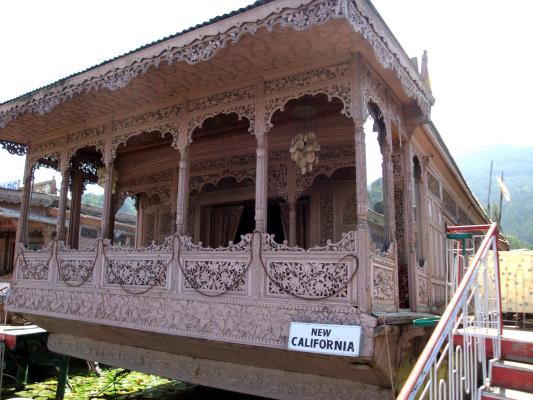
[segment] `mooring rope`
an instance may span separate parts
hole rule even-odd
[[[16,268],[19,260],[21,257],[24,268],[27,272],[31,273],[33,280],[39,280],[37,279],[36,279],[38,271],[38,267],[36,265],[33,269],[29,266],[25,256],[25,251],[21,248],[19,246],[19,251],[14,261],[14,264]],[[52,245],[52,252],[51,252],[49,257],[45,264],[48,268],[49,270],[50,268],[50,264],[54,253],[53,252],[55,244],[53,240]],[[18,278],[18,274],[19,272],[17,268],[16,275],[15,274],[17,280]],[[43,261],[41,260],[35,260],[38,261]]]
[[[253,259],[253,247],[255,232],[252,236],[252,240],[250,244],[250,257],[248,262],[245,268],[237,276],[230,285],[224,285],[224,290],[220,292],[216,293],[209,293],[204,291],[199,288],[199,284],[188,276],[187,271],[185,271],[181,263],[180,257],[181,251],[181,238],[182,237],[178,236],[178,255],[177,259],[178,265],[182,273],[187,281],[191,287],[193,289],[200,294],[207,297],[219,297],[237,288],[241,281],[244,282],[244,277],[248,271],[252,263]]]
[[[336,290],[326,295],[318,297],[307,297],[291,291],[289,289],[285,288],[283,284],[277,281],[270,273],[263,260],[263,253],[262,249],[263,245],[263,239],[260,243],[259,260],[261,265],[267,277],[283,292],[296,298],[303,300],[311,301],[327,299],[335,296],[345,289],[350,283],[353,279],[357,273],[359,268],[359,262],[358,257],[354,254],[347,254],[340,258],[335,264],[335,270],[342,263],[347,259],[351,258],[351,259],[355,260],[356,266],[354,270],[348,279]]]
[[[55,251],[55,259],[59,276],[62,282],[67,286],[76,288],[81,286],[90,280],[88,279],[93,275],[100,251],[100,243],[103,247],[103,239],[99,238],[96,242],[96,252],[94,260],[91,263],[91,267],[86,270],[85,274],[82,278],[78,283],[72,283],[68,279],[68,277],[64,276],[62,268],[63,266],[62,262],[58,259],[58,252],[57,241],[54,241]],[[69,261],[68,259],[64,261]]]
[[[172,251],[172,255],[168,262],[160,268],[159,274],[153,279],[149,281],[150,284],[145,289],[137,290],[131,290],[128,286],[132,285],[126,285],[122,283],[118,283],[119,287],[124,291],[129,294],[136,295],[145,294],[151,290],[157,285],[161,283],[163,276],[163,272],[167,272],[169,267],[172,263],[175,257],[175,247],[173,242]],[[110,261],[108,257],[104,246],[102,246],[103,250],[103,257],[105,262],[107,266],[107,271],[111,272],[117,280],[121,280],[119,276],[113,271],[113,266]],[[167,275],[165,273],[165,280]]]

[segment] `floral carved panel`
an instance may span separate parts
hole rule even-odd
[[[345,298],[348,296],[347,287],[342,288],[347,282],[349,278],[349,262],[328,262],[291,260],[289,261],[270,261],[268,264],[268,269],[272,278],[268,282],[268,293],[275,295],[290,293],[309,298],[318,297],[320,298],[332,295],[337,298]]]
[[[44,281],[48,280],[49,266],[49,260],[29,259],[30,260],[20,257],[18,264],[17,280],[27,280]]]
[[[227,104],[246,101],[253,101],[255,97],[255,92],[253,87],[245,87],[237,89],[225,91],[213,94],[194,100],[189,103],[189,112],[194,112],[215,107],[219,107]]]
[[[422,277],[419,274],[418,279],[418,284],[417,297],[418,303],[420,306],[427,307],[429,306],[429,292],[428,283],[427,279]]]
[[[219,291],[242,292],[246,292],[245,276],[248,263],[244,261],[208,260],[192,260],[184,262],[184,273],[185,271],[184,285],[186,289],[198,289],[212,291]]]
[[[349,79],[349,63],[344,63],[316,69],[304,71],[293,75],[265,81],[265,95],[269,96],[275,93],[299,89],[326,82]]]
[[[141,286],[145,286],[164,287],[166,282],[167,270],[169,261],[160,259],[107,259],[104,277],[104,282],[108,285]]]
[[[373,267],[373,299],[378,302],[385,303],[394,303],[395,292],[394,287],[394,273],[392,269],[380,267],[374,264]]]
[[[93,273],[95,262],[95,260],[79,259],[74,259],[72,260],[60,260],[59,262],[58,275],[57,280],[65,282],[75,282],[77,283],[84,282],[93,283]]]

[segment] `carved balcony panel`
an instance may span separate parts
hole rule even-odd
[[[207,296],[232,295],[249,295],[251,290],[251,281],[249,272],[252,262],[252,234],[248,234],[241,237],[240,241],[234,245],[231,241],[228,246],[215,248],[205,247],[200,244],[194,244],[189,237],[180,237],[180,244],[179,259],[176,260],[181,277],[180,282],[180,291]]]
[[[374,311],[396,311],[397,286],[396,267],[394,258],[386,254],[377,254],[377,252],[371,254],[370,260],[372,275],[372,302]]]
[[[59,319],[68,334],[68,320],[159,333],[180,337],[199,338],[282,349],[286,348],[290,321],[362,325],[363,329],[363,355],[370,352],[374,319],[357,309],[358,258],[356,252],[356,232],[348,232],[336,243],[329,241],[323,246],[306,249],[276,243],[272,235],[255,233],[242,236],[240,242],[212,249],[195,243],[187,236],[170,236],[161,245],[135,249],[110,245],[108,241],[97,240],[85,250],[70,250],[61,243],[39,252],[24,252],[24,261],[20,256],[17,265],[17,277],[8,300],[8,310],[33,316],[41,322]],[[385,303],[389,300],[386,284],[392,281],[385,275],[395,270],[389,258],[381,257],[385,261],[372,267],[385,269],[373,278],[384,283],[382,296]]]
[[[265,297],[288,297],[300,300],[310,300],[340,302],[349,302],[356,298],[356,282],[359,265],[358,257],[355,253],[356,245],[355,232],[344,233],[342,239],[335,244],[328,240],[326,246],[316,246],[306,250],[299,247],[290,247],[285,244],[279,244],[275,242],[273,236],[268,234],[264,235],[262,265],[266,269],[265,292]]]
[[[144,248],[136,249],[120,246],[104,246],[102,257],[103,267],[102,278],[102,286],[120,288],[128,292],[131,290],[140,290],[144,291],[155,290],[164,290],[170,287],[170,281],[169,277],[174,257],[173,239],[169,236],[160,246],[153,243],[149,246]]]
[[[17,281],[23,281],[41,283],[47,283],[51,280],[50,269],[52,261],[53,250],[54,246],[52,244],[41,249],[35,250],[34,251],[28,250],[21,246],[19,253],[15,262],[16,262],[18,266],[15,275]]]
[[[17,279],[20,281],[32,281],[47,282],[49,279],[49,261],[47,256],[35,255],[31,256],[27,255],[24,260],[19,260],[18,263],[19,267],[17,273]]]

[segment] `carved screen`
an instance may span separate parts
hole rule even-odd
[[[338,188],[335,192],[335,234],[333,238],[336,241],[340,240],[343,233],[355,230],[356,228],[356,200],[355,185],[347,183],[339,184]]]
[[[148,246],[153,242],[160,245],[164,240],[168,236],[172,233],[172,224],[173,220],[169,201],[162,203],[158,196],[154,195],[155,196],[149,196],[144,214],[144,219],[143,224],[144,228],[143,237],[143,241],[144,246]]]

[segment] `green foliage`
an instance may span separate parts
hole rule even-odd
[[[383,185],[382,178],[378,178],[369,185],[368,192],[368,196],[369,208],[373,210],[378,212],[383,213]]]
[[[108,369],[103,371],[103,375],[99,378],[92,372],[78,372],[74,374],[69,374],[69,381],[72,389],[66,388],[65,400],[81,399],[113,399],[117,400],[136,399],[161,399],[178,398],[179,394],[190,386],[184,383],[138,372],[119,369]],[[50,378],[40,382],[29,383],[24,390],[16,392],[12,389],[2,393],[4,397],[6,392],[10,395],[31,398],[37,400],[45,400],[54,399],[57,383],[56,378]]]
[[[98,194],[87,192],[83,194],[82,199],[82,203],[100,207],[102,207],[103,203],[103,196],[102,194]]]
[[[511,247],[511,249],[528,249],[533,250],[533,245],[522,240],[513,235],[509,234],[510,235],[506,235],[506,237]]]
[[[501,223],[503,232],[512,238],[516,238],[515,244],[520,247],[533,246],[533,147],[519,147],[498,145],[474,150],[457,157],[458,164],[469,185],[482,205],[486,208],[488,199],[488,190],[491,160],[494,161],[491,195],[490,201],[491,205],[491,216],[495,216],[494,211],[500,211],[492,205],[499,205],[500,195],[499,189],[494,176],[500,176],[503,169],[504,175],[504,181],[511,194],[511,203],[503,202]]]

